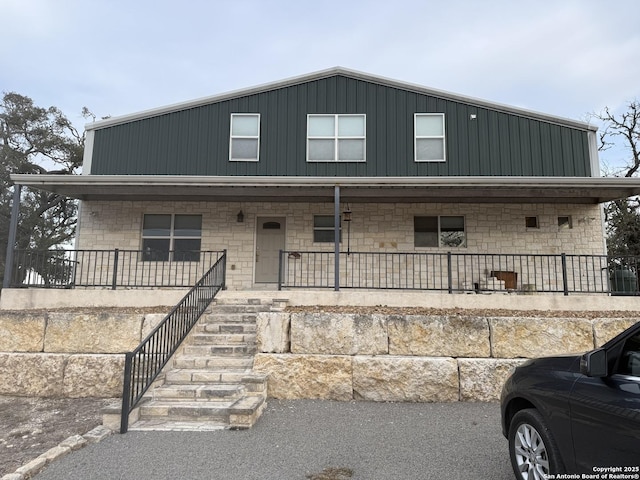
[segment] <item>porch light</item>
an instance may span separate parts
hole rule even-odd
[[[347,208],[343,213],[343,221],[347,222],[351,222],[352,220],[352,213],[349,206],[347,204]]]
[[[244,221],[244,215],[242,210],[241,209],[237,215],[237,222],[239,223],[243,223]]]
[[[352,220],[352,213],[348,204],[347,205],[346,209],[343,213],[343,218],[342,218],[344,222],[347,222],[347,255],[350,255],[350,223]]]

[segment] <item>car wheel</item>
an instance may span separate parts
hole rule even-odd
[[[551,474],[564,473],[560,455],[553,438],[544,420],[536,409],[525,409],[516,413],[511,422],[509,430],[509,447],[512,466],[518,480],[545,480]]]

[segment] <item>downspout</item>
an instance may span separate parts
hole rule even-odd
[[[17,233],[17,229],[21,192],[22,186],[15,183],[14,188],[13,200],[9,230],[6,254],[4,278],[3,283],[3,288],[10,288],[11,280],[13,273],[14,253]]]
[[[340,260],[339,256],[340,254],[340,186],[335,184],[334,191],[334,247],[335,252],[334,269],[334,290],[339,292],[340,286],[340,275],[339,270]]]

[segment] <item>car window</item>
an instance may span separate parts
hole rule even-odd
[[[640,332],[626,340],[622,351],[618,368],[618,373],[640,377]]]

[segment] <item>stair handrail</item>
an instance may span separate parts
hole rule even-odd
[[[129,415],[155,380],[219,291],[225,288],[226,264],[226,249],[222,255],[171,311],[147,336],[133,351],[125,353],[125,362],[120,433],[127,433]]]

